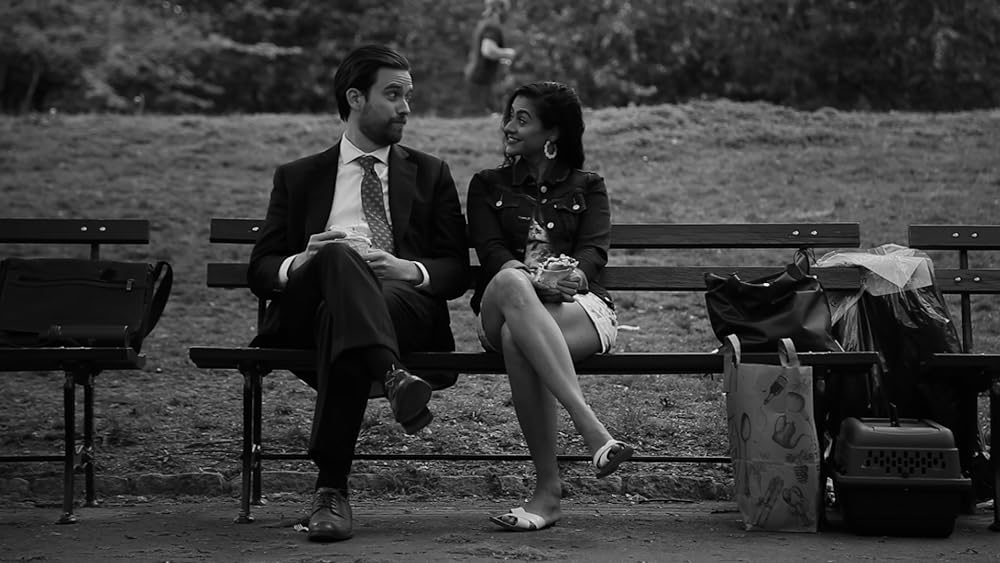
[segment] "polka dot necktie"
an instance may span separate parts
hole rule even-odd
[[[362,205],[366,220],[372,233],[373,245],[377,248],[394,254],[394,247],[392,234],[387,221],[381,183],[374,169],[374,165],[377,160],[375,157],[366,155],[357,159],[364,172],[361,187],[361,195]]]

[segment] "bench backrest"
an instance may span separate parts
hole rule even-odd
[[[1000,225],[944,225],[910,225],[908,231],[908,245],[912,248],[928,251],[951,251],[957,253],[958,267],[940,267],[935,263],[935,275],[938,286],[944,294],[956,294],[960,296],[960,308],[963,351],[971,352],[973,348],[973,334],[971,308],[971,294],[1000,294],[1000,268],[973,266],[970,262],[970,254],[974,252],[993,251],[1000,250]]]
[[[148,244],[150,232],[149,222],[145,220],[123,219],[51,219],[29,218],[2,218],[0,222],[0,243],[23,244],[85,244],[90,246],[90,259],[100,259],[100,244]]]
[[[611,245],[613,249],[653,250],[658,249],[791,249],[856,248],[860,246],[860,231],[858,223],[773,223],[769,224],[616,224],[612,226]],[[605,267],[600,283],[610,290],[653,291],[701,291],[705,290],[704,273],[729,274],[737,270],[745,280],[775,273],[776,267],[726,267],[723,263],[710,266],[628,265],[613,265]],[[212,218],[210,230],[210,242],[251,245],[256,241],[263,224],[262,219],[242,219]],[[220,288],[247,288],[247,262],[214,262],[207,265],[207,286]],[[844,268],[814,269],[826,289],[850,290],[859,288],[860,277],[854,269]],[[263,311],[263,302],[258,312]]]

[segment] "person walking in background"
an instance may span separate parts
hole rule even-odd
[[[468,59],[464,73],[468,86],[471,101],[477,112],[484,111],[488,114],[496,112],[498,107],[497,96],[494,90],[500,74],[501,66],[509,66],[516,55],[515,49],[504,46],[503,23],[510,8],[510,0],[485,0],[484,11],[474,31]]]
[[[509,378],[515,410],[536,470],[536,488],[526,505],[490,519],[499,526],[516,531],[536,531],[552,525],[560,519],[561,482],[557,461],[557,401],[563,405],[588,448],[598,477],[606,477],[633,454],[633,447],[612,437],[585,400],[573,363],[596,353],[609,353],[617,338],[617,321],[611,296],[596,282],[608,258],[611,225],[610,204],[603,177],[581,169],[584,163],[582,107],[573,89],[557,82],[537,82],[515,89],[502,117],[505,160],[500,168],[480,171],[471,179],[467,200],[470,237],[481,264],[481,274],[470,305],[478,317],[479,336],[484,349],[502,354]]]
[[[409,103],[413,86],[409,63],[402,55],[384,46],[368,45],[349,53],[335,73],[334,88],[340,117],[346,122],[346,131],[329,150],[277,167],[264,226],[251,255],[247,279],[255,295],[271,300],[261,333],[251,345],[317,348],[316,372],[297,375],[318,390],[309,453],[319,470],[309,523],[310,541],[339,541],[352,536],[352,514],[348,499],[348,478],[372,383],[383,386],[396,420],[411,435],[426,426],[433,418],[427,406],[432,390],[427,382],[409,373],[400,361],[400,354],[413,350],[454,351],[447,301],[462,295],[469,286],[469,261],[465,219],[449,167],[437,157],[398,145],[410,111]]]

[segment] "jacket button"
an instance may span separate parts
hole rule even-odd
[[[572,207],[573,210],[578,210],[580,209],[580,205],[578,204],[574,204]]]
[[[547,226],[548,229],[553,229],[555,225],[554,226],[554,222],[548,222],[546,226]]]
[[[545,198],[544,197],[541,201],[542,204],[548,203],[546,202],[549,201]]]
[[[496,207],[501,207],[502,205],[502,200],[499,200],[495,203]]]
[[[544,194],[545,193],[547,192],[547,186],[541,186],[540,188],[540,192]]]

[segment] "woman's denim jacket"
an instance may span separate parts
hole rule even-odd
[[[514,165],[480,171],[471,180],[467,196],[467,211],[470,239],[477,253],[481,267],[471,305],[474,312],[479,315],[482,294],[487,284],[506,262],[513,260],[523,261],[532,217],[539,211],[541,227],[546,228],[552,252],[570,256],[579,261],[578,268],[586,274],[590,290],[613,307],[610,295],[597,281],[608,259],[611,223],[610,206],[604,179],[596,173],[575,169],[555,167],[544,181],[538,184],[522,161],[518,160]]]

